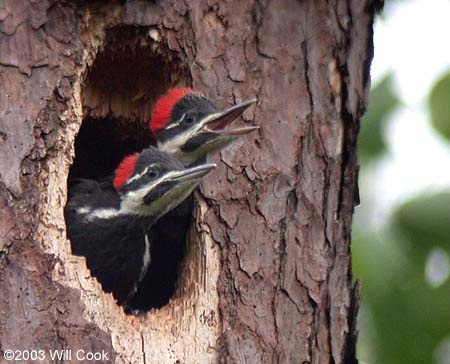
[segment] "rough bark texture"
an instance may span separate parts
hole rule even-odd
[[[373,12],[368,1],[347,0],[197,1],[128,1],[124,4],[106,1],[45,1],[0,0],[0,351],[12,349],[64,349],[109,352],[109,362],[124,363],[355,363],[355,323],[360,291],[352,288],[350,245],[351,218],[357,195],[357,164],[355,152],[358,123],[365,106],[372,49]],[[75,137],[84,118],[97,118],[108,127],[106,116],[137,124],[147,119],[156,97],[170,85],[190,83],[224,106],[257,95],[258,105],[245,113],[244,120],[261,126],[260,132],[237,143],[213,159],[220,165],[205,181],[198,197],[189,248],[177,295],[166,306],[143,317],[128,317],[89,275],[83,259],[71,255],[63,217],[67,179],[74,152]]]

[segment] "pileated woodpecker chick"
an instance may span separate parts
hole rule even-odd
[[[103,185],[91,180],[80,180],[71,189],[71,195],[65,209],[65,216],[67,228],[67,236],[70,240],[73,254],[84,256],[92,275],[96,277],[106,292],[111,292],[119,304],[125,304],[134,294],[138,284],[144,276],[150,263],[152,241],[147,232],[154,223],[163,215],[180,204],[200,182],[202,177],[216,166],[212,164],[203,164],[195,167],[185,168],[182,163],[173,157],[152,147],[138,154],[125,157],[115,172],[113,183],[114,189],[107,185]]]
[[[250,106],[255,103],[256,99],[246,101],[222,111],[217,108],[214,103],[201,93],[189,88],[176,88],[170,90],[158,100],[155,106],[149,126],[156,137],[158,149],[173,155],[181,160],[187,165],[194,163],[202,159],[207,155],[217,152],[241,136],[258,129],[257,125],[237,128],[226,128]]]

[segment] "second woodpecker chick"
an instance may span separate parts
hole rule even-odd
[[[111,292],[119,304],[125,304],[134,294],[137,286],[146,273],[151,260],[151,247],[153,243],[147,233],[153,224],[163,215],[180,204],[200,182],[202,177],[216,166],[212,164],[204,164],[194,167],[186,168],[175,158],[150,146],[142,152],[125,158],[116,170],[113,183],[114,189],[104,186],[92,180],[81,180],[72,189],[65,211],[68,238],[71,242],[73,254],[84,256],[92,275],[97,278],[106,292]]]

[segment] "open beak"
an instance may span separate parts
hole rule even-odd
[[[207,116],[202,122],[202,131],[210,132],[218,134],[225,136],[238,136],[246,134],[258,129],[260,127],[254,126],[245,127],[230,129],[224,129],[237,118],[247,109],[258,100],[252,98],[251,100],[245,101],[237,105],[235,105],[221,112],[212,114]]]
[[[201,165],[185,169],[184,170],[175,172],[172,176],[168,178],[168,181],[179,183],[178,182],[184,183],[183,182],[199,179],[206,175],[209,172],[216,167],[216,164],[204,164]]]

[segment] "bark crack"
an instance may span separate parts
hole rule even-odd
[[[141,348],[143,360],[143,364],[147,364],[146,360],[145,343],[145,338],[143,332],[141,332]]]
[[[301,44],[301,47],[304,58],[304,74],[306,83],[306,87],[309,98],[310,113],[311,115],[314,111],[314,106],[312,90],[309,75],[309,67],[308,54],[307,39],[305,38]]]

